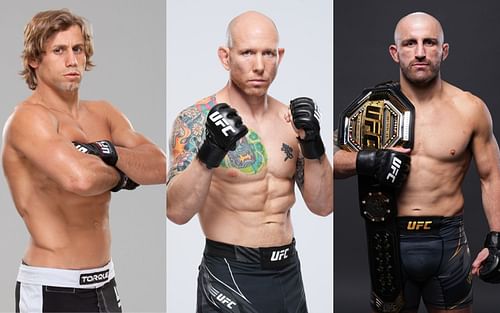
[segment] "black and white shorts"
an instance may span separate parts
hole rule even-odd
[[[218,312],[249,313],[279,313],[284,312],[307,313],[306,301],[300,269],[300,262],[295,247],[295,240],[290,245],[268,248],[250,248],[231,245],[213,241],[207,239],[203,258],[199,269],[197,299],[197,313]]]
[[[16,312],[26,313],[43,312],[122,312],[120,301],[116,287],[114,268],[111,260],[107,265],[99,268],[80,270],[54,269],[54,268],[37,267],[21,264],[18,272],[15,295],[16,299]]]

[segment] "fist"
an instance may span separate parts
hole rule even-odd
[[[74,141],[72,142],[77,149],[78,150],[83,153],[95,155],[101,158],[106,164],[111,166],[115,166],[118,160],[118,156],[115,148],[112,142],[107,140],[100,140],[95,142],[89,143],[81,143]]]
[[[383,149],[376,150],[363,150],[358,152],[356,162],[356,169],[358,174],[373,177],[381,184],[396,188],[400,188],[406,180],[410,170],[410,162],[411,160],[409,156],[403,153],[391,150]]]

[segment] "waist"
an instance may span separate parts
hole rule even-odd
[[[397,217],[398,228],[401,235],[439,235],[450,231],[463,229],[463,216],[461,215],[447,217],[441,216],[401,216]]]
[[[290,260],[295,258],[297,254],[295,247],[295,240],[294,238],[290,244],[280,246],[272,247],[253,248],[235,245],[233,245],[206,239],[206,243],[204,253],[205,255],[210,256],[221,257],[246,263],[255,263],[268,266],[274,264],[278,265],[286,263]]]
[[[112,261],[109,261],[105,266],[91,269],[74,270],[31,266],[25,264],[21,264],[18,272],[17,281],[26,284],[32,284],[57,287],[62,287],[86,289],[92,289],[101,287],[110,281],[115,277],[114,266]]]

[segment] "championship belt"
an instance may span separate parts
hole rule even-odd
[[[399,234],[396,222],[397,212],[397,191],[390,187],[381,185],[373,178],[369,176],[358,175],[358,185],[360,212],[365,221],[366,228],[371,281],[371,304],[377,312],[393,313],[400,312],[404,304],[401,274],[399,244]],[[385,149],[397,146],[412,148],[414,140],[414,130],[415,110],[413,105],[400,90],[399,82],[388,82],[364,90],[359,97],[355,99],[341,115],[338,137],[339,146],[344,150],[357,151],[368,149]]]

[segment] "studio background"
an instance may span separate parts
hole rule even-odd
[[[497,35],[500,28],[500,20],[498,16],[500,3],[492,1],[461,2],[457,1],[388,1],[336,0],[334,19],[334,51],[335,127],[338,127],[339,115],[364,89],[383,81],[399,79],[399,66],[391,60],[387,47],[393,42],[394,28],[399,19],[409,13],[416,11],[424,11],[436,17],[443,26],[446,42],[450,43],[450,52],[448,57],[442,64],[442,78],[464,90],[469,91],[483,99],[491,112],[496,136],[500,137],[500,114],[498,88],[499,82],[499,72],[500,40]],[[364,222],[359,213],[357,186],[357,177],[335,182],[335,276],[335,313],[369,312],[370,283]],[[482,207],[480,183],[473,161],[463,184],[465,203],[465,227],[472,256],[474,259],[483,245],[485,235],[489,231]],[[487,284],[476,278],[473,283],[474,293],[473,311],[480,313],[498,312],[500,285]],[[424,312],[422,303],[419,312]]]
[[[31,92],[18,72],[22,69],[21,54],[23,47],[23,29],[33,15],[42,10],[68,8],[74,13],[84,17],[91,23],[94,33],[95,53],[93,57],[96,67],[84,74],[80,90],[81,99],[105,99],[116,105],[129,119],[135,128],[165,150],[165,2],[161,0],[142,1],[126,0],[91,1],[22,0],[24,1],[0,1],[0,36],[2,43],[0,81],[1,85],[0,102],[0,122],[2,127],[15,106],[29,96]],[[111,196],[110,219],[112,235],[112,253],[121,303],[126,312],[165,312],[165,207],[164,185],[142,186],[133,191],[121,191]],[[0,312],[14,312],[14,289],[18,268],[27,245],[29,238],[25,225],[15,209],[2,171],[0,182],[0,252]]]
[[[226,26],[232,18],[248,10],[258,10],[274,20],[280,33],[280,46],[286,49],[276,78],[268,92],[284,103],[297,96],[309,96],[317,102],[322,113],[321,131],[330,161],[333,152],[332,145],[333,120],[332,89],[333,80],[332,65],[333,60],[332,3],[327,1],[306,1],[296,0],[281,2],[258,0],[249,2],[229,0],[213,1],[167,1],[167,130],[169,139],[175,117],[183,109],[201,99],[218,91],[227,83],[228,75],[217,58],[217,48],[225,43]],[[307,301],[310,312],[326,313],[333,312],[333,215],[323,218],[312,214],[305,206],[297,188],[296,193],[297,201],[291,212],[298,252],[300,257]],[[198,267],[200,263],[204,246],[204,238],[196,215],[188,224],[180,226],[168,221],[167,226],[167,312],[194,312],[196,307],[196,290]]]

